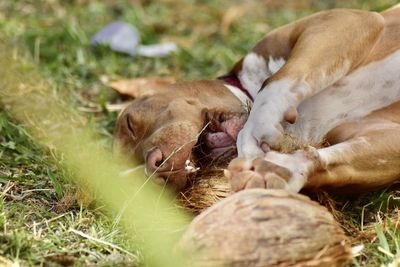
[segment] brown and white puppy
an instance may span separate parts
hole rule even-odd
[[[124,155],[127,155],[138,163],[144,162],[148,173],[153,175],[156,181],[167,182],[179,191],[184,188],[190,175],[197,167],[192,164],[199,161],[199,157],[208,156],[208,161],[224,156],[231,156],[236,154],[236,141],[239,130],[243,127],[247,114],[245,107],[240,100],[247,97],[239,90],[233,89],[233,93],[225,86],[223,81],[215,80],[211,81],[189,81],[173,84],[150,92],[143,90],[146,95],[133,95],[138,97],[121,113],[117,122],[115,137],[115,146],[123,150]],[[205,145],[195,149],[200,140]]]
[[[252,187],[283,188],[297,192],[304,186],[312,188],[353,186],[355,192],[361,187],[374,188],[389,184],[400,176],[400,10],[396,7],[380,13],[349,10],[333,10],[318,13],[273,31],[257,44],[233,69],[223,80],[185,82],[171,86],[150,96],[139,97],[120,116],[117,125],[116,138],[118,145],[146,163],[147,169],[180,189],[184,187],[189,172],[184,163],[193,157],[192,151],[202,131],[211,120],[213,127],[208,127],[204,139],[207,146],[213,154],[226,150],[234,144],[237,135],[244,122],[245,107],[248,100],[255,99],[249,118],[237,141],[239,158],[231,162],[226,175],[232,179],[232,187],[235,191]],[[269,150],[279,150],[283,131],[321,148],[310,148],[289,154]]]

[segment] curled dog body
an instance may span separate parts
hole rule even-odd
[[[281,188],[296,192],[305,187],[312,188],[321,187],[338,188],[349,187],[360,189],[376,188],[394,182],[400,175],[400,10],[398,6],[380,13],[350,10],[335,10],[320,12],[272,31],[235,65],[230,73],[219,80],[184,82],[169,86],[165,90],[137,98],[121,115],[117,123],[116,143],[131,155],[146,163],[147,169],[158,174],[162,181],[167,181],[178,189],[183,189],[190,174],[185,168],[187,160],[196,162],[194,150],[199,143],[205,144],[205,154],[215,157],[229,151],[231,156],[236,150],[236,143],[240,158],[233,160],[225,173],[231,180],[233,190],[237,191],[252,187]],[[293,135],[312,146],[290,153],[283,153],[281,145],[284,133]],[[254,100],[249,116],[247,112],[247,102]]]

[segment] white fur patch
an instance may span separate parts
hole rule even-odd
[[[285,61],[282,57],[275,59],[270,56],[269,58],[268,67],[271,74],[272,75],[276,73],[286,62]]]
[[[242,104],[246,106],[250,103],[252,103],[251,99],[249,99],[249,98],[243,91],[236,87],[231,85],[225,84],[224,85],[225,87],[229,89],[231,93],[235,95],[241,102]]]
[[[244,127],[240,133],[237,142],[239,156],[243,156],[247,158],[252,158],[261,154],[262,152],[259,147],[264,142],[268,144],[274,143],[281,137],[282,133],[279,128],[284,113],[292,106],[297,106],[296,99],[296,95],[292,92],[292,88],[296,86],[297,92],[308,92],[309,88],[302,84],[295,84],[295,82],[289,79],[282,79],[271,83],[258,94],[255,100],[248,119]]]
[[[300,104],[298,108],[299,116],[295,124],[290,125],[286,125],[286,129],[302,139],[316,143],[320,142],[327,132],[340,124],[366,116],[371,112],[389,105],[400,100],[400,50],[380,61],[371,63],[358,69],[341,79],[333,85],[323,90],[319,93],[307,99]]]
[[[268,84],[257,96],[255,100],[253,110],[255,110],[255,116],[260,116],[265,117],[267,114],[270,119],[274,115],[278,116],[283,114],[291,105],[296,105],[295,100],[296,96],[291,90],[294,86],[298,87],[296,91],[302,93],[308,92],[308,88],[304,86],[295,84],[294,80],[286,79],[281,79]],[[273,118],[276,119],[282,119],[280,118]]]
[[[253,98],[255,97],[265,79],[269,77],[270,73],[265,60],[262,56],[252,52],[245,56],[242,66],[242,69],[238,75],[238,77],[241,82],[243,87],[247,89]]]
[[[238,75],[238,77],[242,84],[244,88],[246,88],[254,99],[258,92],[261,88],[263,82],[269,77],[275,73],[285,64],[285,60],[282,58],[275,59],[271,57],[269,59],[268,66],[263,56],[257,54],[251,51],[243,60],[242,69]]]

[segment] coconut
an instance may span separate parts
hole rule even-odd
[[[194,219],[180,241],[178,248],[194,255],[189,266],[327,266],[341,266],[350,258],[350,249],[344,233],[331,214],[322,206],[303,195],[291,193],[281,190],[250,189],[232,195],[220,201],[204,211]]]

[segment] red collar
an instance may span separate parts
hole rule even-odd
[[[221,80],[223,81],[229,85],[231,85],[239,89],[253,102],[254,102],[254,100],[253,98],[246,88],[244,88],[241,82],[236,75],[232,74],[226,74],[228,75],[221,76],[216,79]]]

